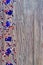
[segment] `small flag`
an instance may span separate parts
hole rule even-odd
[[[10,25],[10,21],[6,21],[6,26],[9,27]]]
[[[12,49],[8,48],[5,53],[5,54],[9,56],[10,52],[11,54],[11,50]]]
[[[6,12],[6,14],[11,15],[12,15],[13,12],[14,11],[10,10]]]
[[[9,38],[5,38],[5,41],[11,41],[12,39],[12,37],[7,37]]]

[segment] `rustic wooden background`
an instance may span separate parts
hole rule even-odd
[[[16,23],[16,29],[17,43],[16,49],[17,55],[17,65],[43,65],[43,0],[16,0],[16,7],[14,8],[16,8],[15,12],[15,16],[16,16],[14,20]],[[2,56],[1,55],[0,53],[0,65],[3,65],[1,61]]]
[[[16,20],[15,18],[16,24],[17,38],[17,65],[43,65],[43,0],[17,0],[16,7]]]

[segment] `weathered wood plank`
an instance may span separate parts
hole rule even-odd
[[[17,8],[17,12],[16,13],[17,17],[16,21],[17,19],[17,38],[18,42],[17,40],[18,45],[17,43],[18,50],[18,54],[17,61],[18,65],[29,65],[27,64],[32,65],[33,65],[33,59],[34,61],[33,56],[33,11],[29,10],[29,13],[27,9],[27,12],[25,12],[26,8],[25,8],[22,10],[23,3],[21,7],[20,3],[22,2],[18,1],[20,2],[17,2],[18,7]],[[22,15],[21,13],[22,11]]]
[[[28,0],[25,1],[25,0],[24,0],[22,5],[20,5],[21,2],[20,2],[21,0],[20,0],[17,2],[18,3],[18,7],[17,7],[18,9],[17,9],[17,21],[19,22],[17,24],[18,26],[17,26],[17,29],[18,29],[17,35],[20,36],[20,38],[18,42],[19,43],[19,46],[18,47],[20,46],[18,54],[19,55],[19,51],[21,54],[24,53],[24,56],[23,57],[25,56],[26,57],[26,60],[24,60],[24,62],[23,62],[23,58],[21,58],[21,61],[18,60],[18,63],[20,63],[21,62],[22,63],[22,65],[24,64],[25,65],[25,64],[28,65],[29,64],[29,65],[41,65],[41,64],[43,65],[43,62],[42,61],[43,61],[43,54],[41,50],[42,50],[41,45],[42,42],[41,41],[42,38],[40,38],[42,36],[42,33],[41,32],[42,32],[41,27],[43,24],[41,22],[42,19],[41,18],[43,17],[41,14],[41,13],[43,10],[41,10],[41,7],[43,9],[42,7],[43,5],[42,5],[42,1],[40,1],[38,0],[38,1],[34,1],[34,0],[31,1],[31,0],[28,1]],[[25,51],[23,51],[23,48],[22,51],[21,50],[20,48],[22,48],[22,41],[21,42],[19,42],[21,40],[23,39],[21,37],[23,37],[22,35],[22,33],[24,34],[24,38],[25,38],[25,40],[23,40],[23,47],[25,49]],[[24,33],[21,31],[21,27],[22,27],[22,30],[24,30]],[[23,10],[21,10],[21,8],[23,6]],[[21,16],[21,11],[22,11],[22,16]],[[34,36],[34,37],[31,37],[31,36]],[[32,47],[33,47],[33,50],[32,50]],[[24,43],[26,44],[24,45]],[[23,56],[21,55],[21,57]],[[34,4],[34,3],[36,3]],[[20,13],[18,14],[18,13]],[[42,17],[40,18],[40,17]],[[22,25],[21,24],[22,23]],[[22,25],[24,25],[22,26]],[[19,26],[21,26],[19,27]],[[33,30],[31,31],[31,30]],[[27,51],[27,50],[29,50]],[[34,20],[33,19],[34,19]],[[21,31],[21,32],[20,32]],[[21,33],[21,34],[20,34]],[[21,35],[21,36],[20,36]],[[21,52],[20,51],[21,51]],[[23,52],[22,51],[23,51]],[[33,53],[32,53],[33,52]],[[42,54],[41,53],[42,53]],[[19,57],[19,56],[18,57]]]

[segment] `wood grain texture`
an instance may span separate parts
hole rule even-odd
[[[20,1],[20,3],[19,2],[17,2],[18,4],[16,15],[17,15],[17,39],[19,39],[17,40],[17,45],[19,45],[17,46],[18,47],[18,57],[17,58],[18,58],[17,63],[18,65],[28,65],[29,64],[29,65],[33,65],[33,60],[35,60],[33,59],[33,11],[30,10],[29,12],[28,11],[26,13],[25,11],[24,8],[22,8],[23,6],[22,2]],[[21,4],[22,4],[22,7]],[[22,10],[23,9],[23,10]]]
[[[16,18],[17,24],[17,41],[18,45],[17,43],[18,53],[17,62],[18,64],[16,65],[43,65],[43,29],[42,31],[43,25],[43,6],[42,1],[38,0],[39,1],[33,0],[25,0],[21,1],[23,0],[18,0],[17,3],[18,7],[17,5],[16,10],[17,8],[16,15],[17,20]]]
[[[17,37],[16,38],[16,46],[17,44],[16,48],[17,56],[16,55],[17,61],[17,65],[43,65],[43,1],[41,0],[16,0],[16,6],[14,3],[13,6],[15,6],[15,12],[12,14],[14,14],[13,23],[15,20],[16,27],[16,31],[15,29],[16,33],[15,31]],[[4,65],[1,63],[1,59],[0,60],[0,65]],[[0,53],[0,59],[1,57],[1,55]],[[14,12],[14,7],[13,10]],[[14,44],[14,41],[13,42]]]

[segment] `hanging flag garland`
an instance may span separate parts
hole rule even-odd
[[[4,9],[2,9],[2,11],[4,13],[4,16],[3,17],[1,15],[0,18],[2,20],[4,21],[0,23],[2,24],[2,27],[3,29],[2,29],[3,30],[2,32],[3,32],[2,36],[0,36],[0,39],[2,39],[3,38],[4,41],[2,41],[3,42],[3,45],[2,46],[4,46],[2,47],[2,50],[0,50],[1,53],[2,53],[2,63],[3,63],[3,65],[4,65],[4,62],[6,65],[16,65],[18,63],[16,62],[16,44],[14,42],[16,42],[14,37],[15,33],[13,34],[13,31],[16,31],[14,30],[14,27],[17,28],[15,27],[16,24],[14,23],[14,21],[12,20],[13,19],[13,4],[14,2],[17,2],[15,0],[4,0],[2,1],[2,5],[4,7]],[[7,8],[7,6],[11,8]],[[9,58],[12,58],[9,60]],[[8,57],[8,59],[6,57]],[[5,60],[6,58],[7,60]],[[1,30],[1,27],[0,30]],[[9,32],[9,31],[11,31]],[[4,48],[4,47],[6,47]],[[2,51],[2,50],[4,50]],[[12,3],[13,2],[13,3]],[[8,16],[7,15],[8,15]],[[6,16],[7,16],[7,17]],[[3,17],[4,17],[4,18]],[[12,24],[12,25],[11,25]],[[14,25],[13,24],[14,24]],[[7,61],[8,60],[8,61]],[[10,63],[9,63],[10,62]]]

